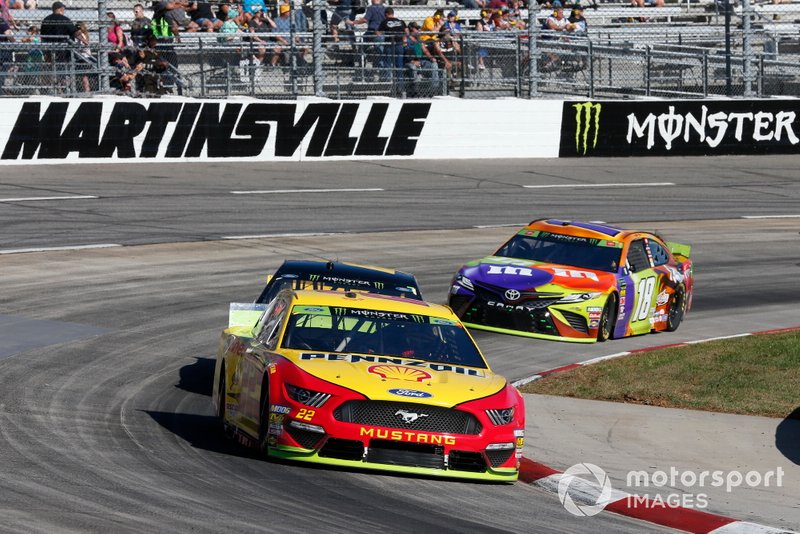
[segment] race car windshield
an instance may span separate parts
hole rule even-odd
[[[494,255],[499,256],[572,266],[587,269],[611,272],[617,272],[621,254],[621,243],[590,238],[544,232],[538,232],[537,235],[526,235],[518,234],[505,243]]]
[[[313,275],[308,273],[297,273],[275,277],[258,299],[258,303],[269,303],[282,289],[291,288],[297,290],[353,290],[416,299],[420,299],[417,287],[386,283],[374,280],[347,278],[342,277]]]
[[[440,363],[450,363],[479,368],[487,368],[486,364],[478,350],[460,323],[448,319],[398,312],[352,308],[317,306],[295,306],[284,335],[282,346],[288,349],[334,353],[355,353],[402,357]]]

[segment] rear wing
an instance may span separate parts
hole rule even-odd
[[[229,310],[229,320],[228,327],[240,326],[249,327],[254,327],[267,308],[268,304],[250,303],[231,303]]]
[[[683,244],[671,242],[667,242],[666,244],[670,251],[673,255],[682,258],[681,262],[682,261],[688,259],[690,256],[691,250],[691,246]]]

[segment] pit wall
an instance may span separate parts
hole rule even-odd
[[[800,152],[800,100],[667,100],[663,101],[537,100],[506,99],[474,100],[447,98],[413,101],[378,99],[343,101],[308,99],[293,101],[268,101],[252,99],[204,100],[175,98],[150,100],[121,98],[85,99],[0,99],[0,164],[94,163],[128,161],[290,161],[323,160],[602,157],[685,155],[787,154]]]

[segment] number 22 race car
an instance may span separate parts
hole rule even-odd
[[[517,478],[524,437],[524,404],[519,392],[501,376],[493,373],[466,329],[449,308],[412,299],[347,291],[312,291],[284,289],[271,301],[256,325],[229,326],[222,334],[216,362],[213,401],[227,433],[273,457],[342,466],[485,480],[512,481]]]
[[[543,219],[533,221],[510,239],[492,255],[464,265],[453,278],[449,295],[449,305],[468,327],[532,337],[579,342],[592,342],[651,332],[676,330],[691,306],[693,286],[693,268],[688,245],[666,242],[652,233],[625,230],[608,225]]]

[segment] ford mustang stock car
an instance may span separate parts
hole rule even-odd
[[[468,327],[531,337],[578,342],[592,342],[651,332],[676,330],[691,306],[693,286],[693,265],[689,258],[691,246],[667,242],[654,233],[627,230],[604,224],[539,219],[523,228],[492,255],[464,265],[453,278],[449,294],[449,305]]]
[[[374,266],[368,266],[345,262],[298,260],[287,260],[272,274],[267,276],[267,283],[254,303],[234,303],[230,305],[229,325],[234,324],[254,323],[261,315],[270,301],[283,289],[347,290],[382,294],[422,300],[417,281],[413,275],[392,269]]]
[[[213,403],[228,435],[273,457],[332,465],[472,479],[513,481],[517,478],[524,437],[524,405],[520,393],[501,376],[492,372],[467,330],[448,307],[420,301],[367,293],[284,289],[270,303],[255,325],[232,325],[222,332],[215,367]]]

